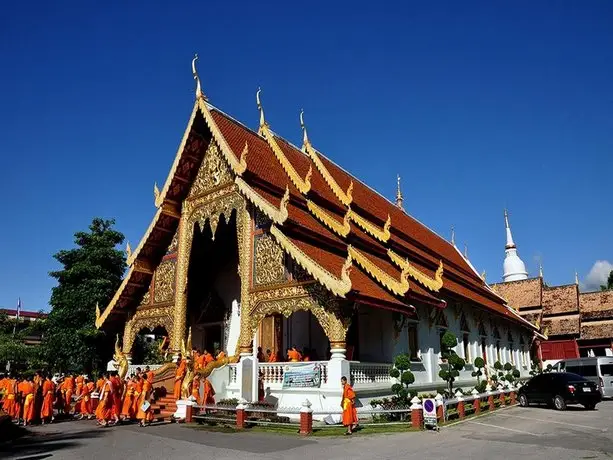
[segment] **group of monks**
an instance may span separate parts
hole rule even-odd
[[[200,406],[215,405],[215,392],[208,378],[201,378],[198,372],[205,368],[208,364],[217,361],[223,360],[226,356],[223,351],[217,351],[215,357],[205,349],[202,353],[197,348],[191,351],[191,357],[186,358],[179,354],[176,361],[177,367],[175,377],[173,396],[177,400],[181,398],[181,389],[187,370],[188,359],[192,359],[194,366],[194,376],[191,388],[191,396]]]
[[[300,362],[317,361],[318,358],[315,350],[313,350],[306,348],[301,352],[294,346],[287,349],[286,358],[287,362]],[[283,361],[278,353],[273,352],[269,349],[267,349],[265,355],[261,347],[258,347],[257,357],[259,362],[266,362],[270,363]]]
[[[20,377],[15,374],[0,376],[0,399],[2,410],[19,424],[27,425],[51,423],[57,415],[66,415],[79,414],[81,418],[92,416],[90,395],[95,389],[95,384],[85,376],[74,377],[70,375],[52,378],[52,376],[43,372],[38,372],[34,375]],[[76,400],[73,408],[73,399]]]

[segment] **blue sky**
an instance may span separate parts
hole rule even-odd
[[[613,2],[588,2],[315,2],[183,2],[179,8],[168,3],[108,2],[9,2],[0,18],[0,194],[2,198],[0,306],[13,308],[20,295],[25,309],[46,309],[53,282],[47,272],[57,268],[51,254],[73,245],[73,232],[87,227],[93,216],[113,218],[135,248],[153,215],[153,183],[163,184],[190,113],[195,91],[189,63],[194,52],[200,53],[199,70],[204,90],[214,104],[250,126],[257,127],[256,88],[260,86],[268,120],[276,132],[299,144],[301,137],[297,112],[304,107],[310,138],[317,148],[386,196],[394,198],[396,173],[402,176],[407,211],[447,238],[454,224],[459,247],[468,244],[469,257],[479,271],[486,270],[489,282],[500,280],[504,253],[503,209],[508,206],[515,239],[530,273],[535,276],[541,259],[548,284],[572,283],[576,269],[583,281],[597,261],[613,261],[611,194],[613,159]]]

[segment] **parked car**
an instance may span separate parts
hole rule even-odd
[[[597,384],[603,397],[613,397],[613,357],[591,357],[587,358],[571,359],[561,360],[553,366],[553,370],[559,372],[568,372],[580,375]]]
[[[554,406],[558,410],[565,410],[568,404],[580,404],[589,410],[594,409],[601,400],[602,396],[597,385],[593,382],[579,375],[567,372],[561,373],[550,373],[537,375],[531,379],[523,386],[518,390],[518,398],[521,406],[526,407],[532,403],[543,403]]]

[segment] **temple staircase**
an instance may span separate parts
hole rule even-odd
[[[154,415],[154,421],[160,422],[165,421],[169,421],[172,419],[172,415],[176,412],[177,408],[176,401],[170,394],[169,396],[165,396],[158,399],[151,405],[151,409]]]

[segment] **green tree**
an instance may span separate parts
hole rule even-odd
[[[613,269],[609,274],[606,285],[601,285],[601,290],[612,290],[613,288]]]
[[[474,361],[474,370],[471,375],[478,378],[476,379],[479,385],[481,381],[481,377],[484,375],[485,363],[484,359],[481,357],[477,357]]]
[[[95,328],[95,304],[103,306],[108,303],[119,286],[125,269],[125,254],[116,248],[124,242],[124,235],[113,228],[114,220],[105,220],[95,217],[89,227],[89,232],[75,232],[75,248],[60,251],[53,256],[64,268],[49,274],[59,283],[53,288],[50,303],[52,309],[46,321],[42,347],[43,356],[52,368],[59,371],[82,372],[91,372],[102,367],[112,354],[111,338],[105,337],[103,333]]]
[[[464,369],[466,361],[457,355],[454,349],[457,345],[457,339],[455,335],[449,331],[446,331],[441,338],[441,357],[444,362],[440,366],[439,377],[447,382],[449,397],[453,397],[453,383],[459,375],[460,371]]]

